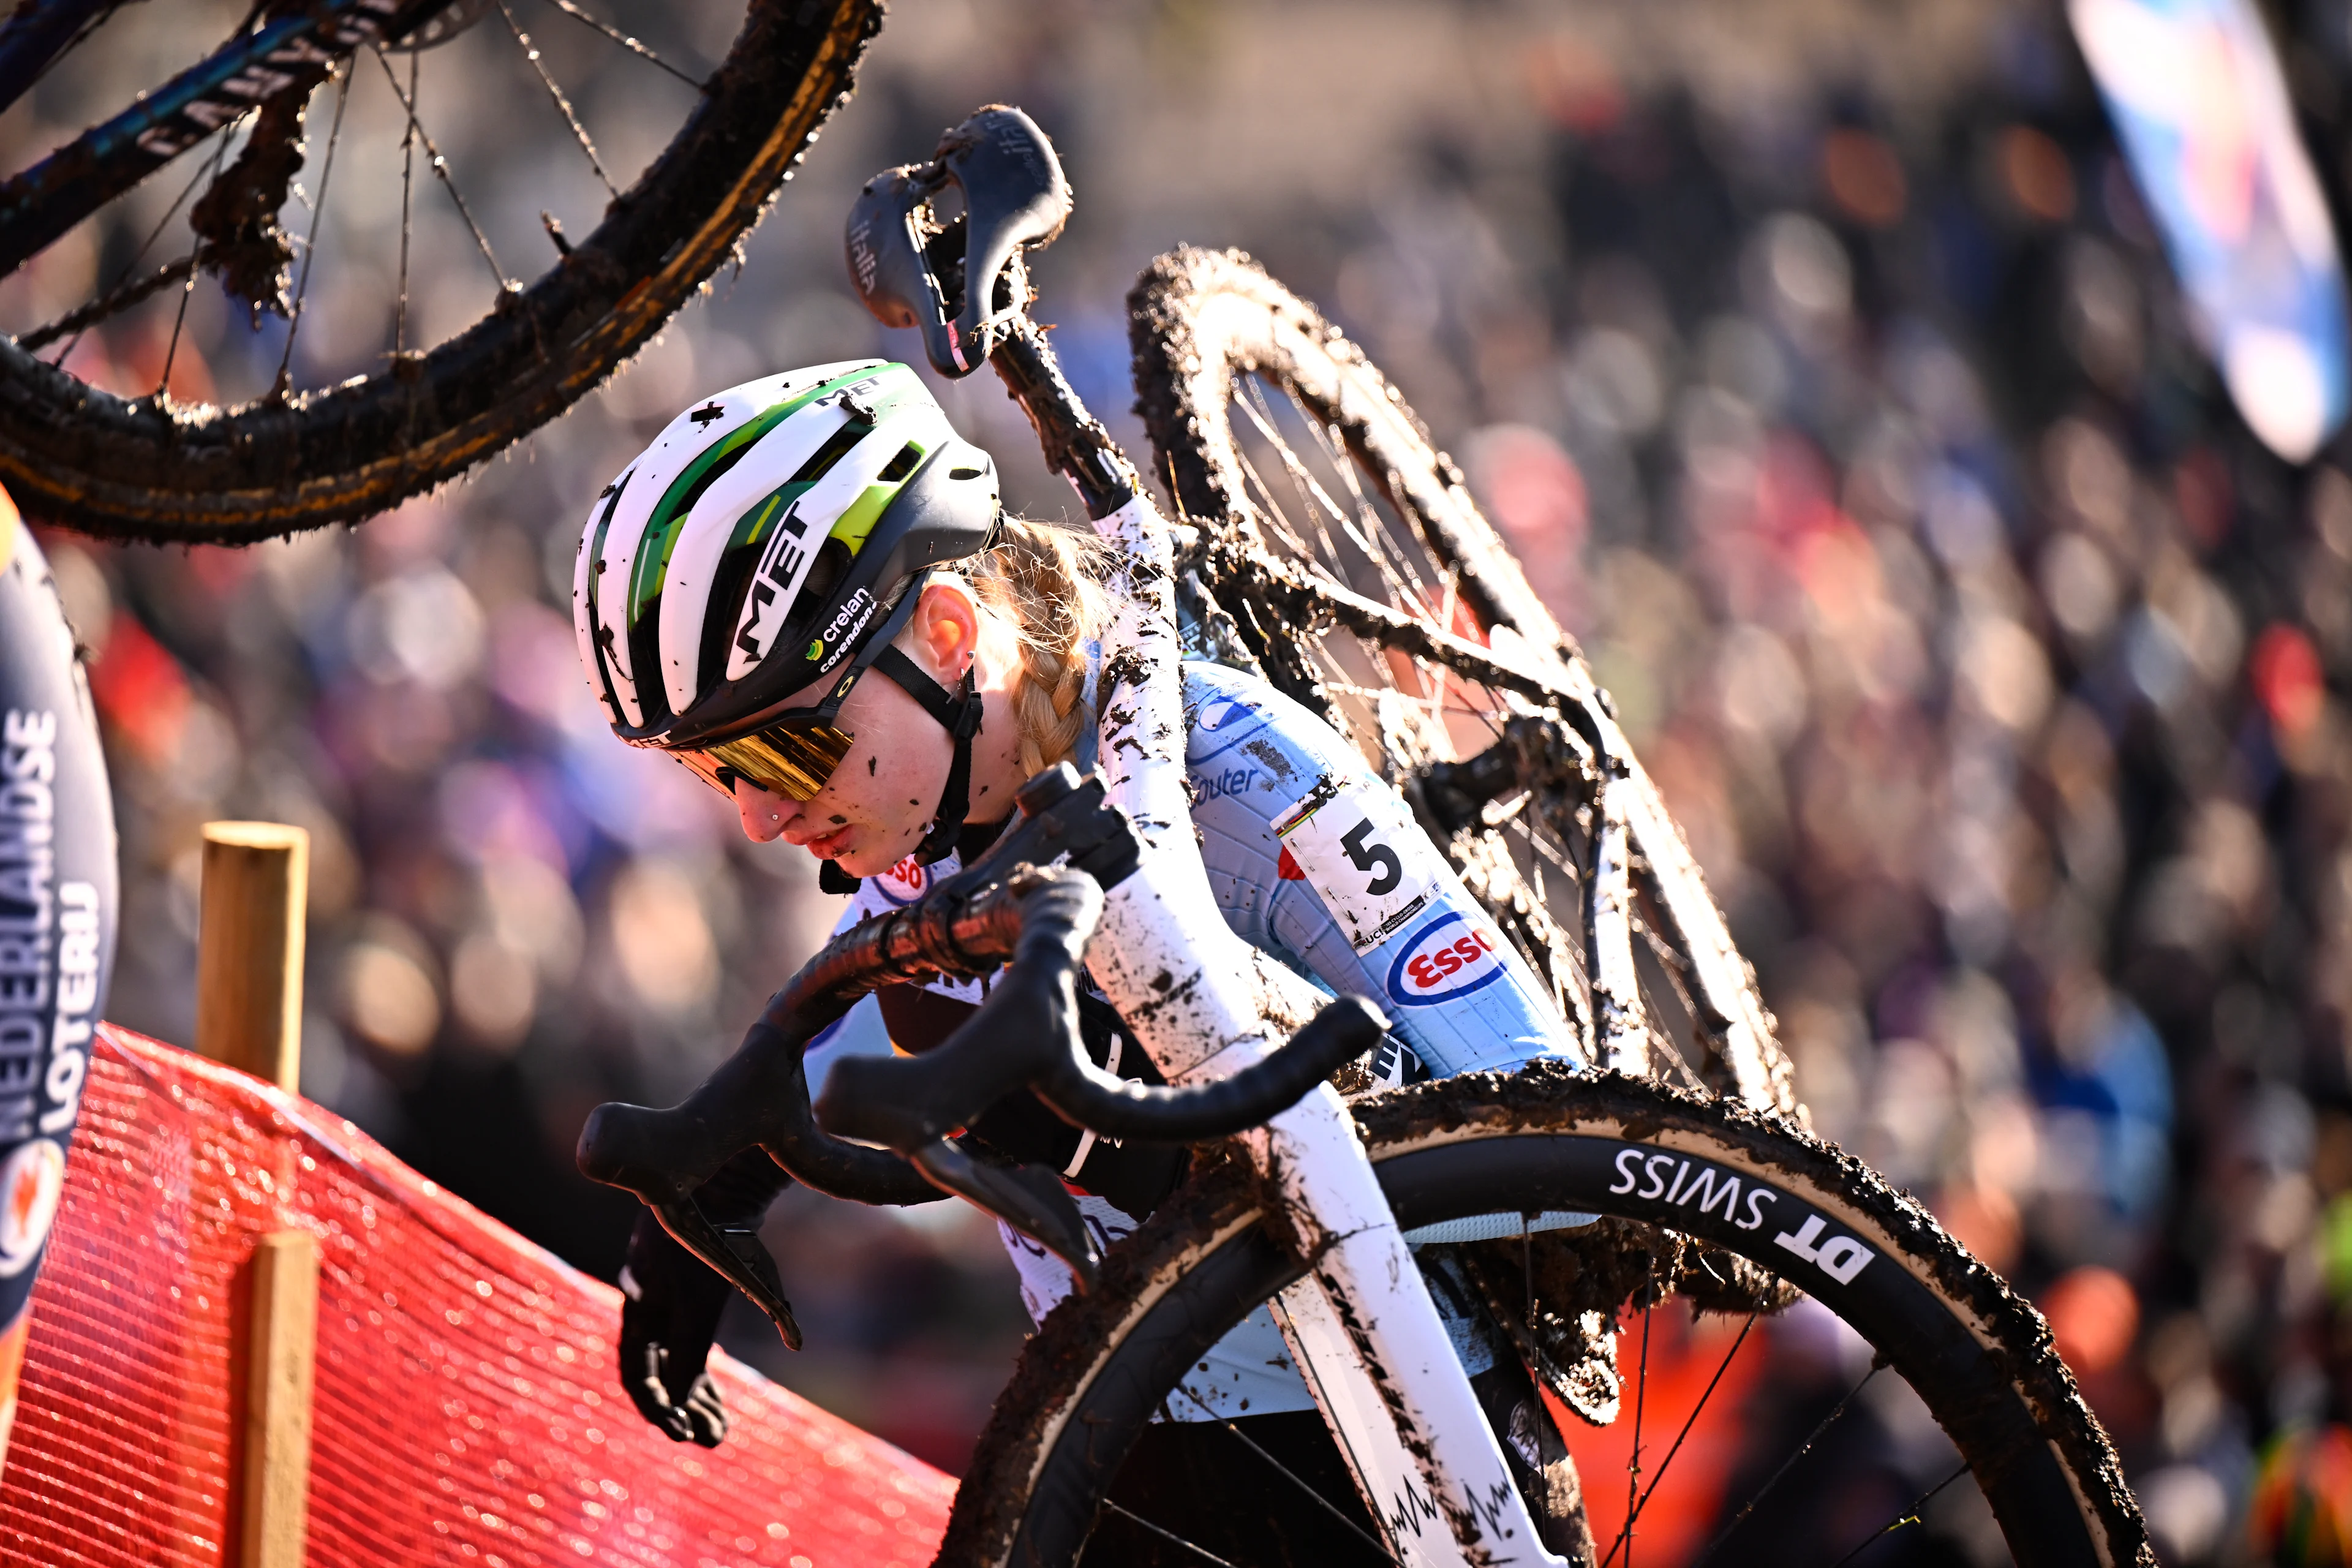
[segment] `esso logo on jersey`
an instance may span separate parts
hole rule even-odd
[[[1409,1006],[1432,1005],[1475,991],[1501,977],[1505,969],[1492,940],[1457,911],[1440,916],[1411,937],[1391,968],[1388,978],[1388,993],[1398,1005]]]
[[[871,879],[872,884],[881,896],[895,905],[906,906],[919,900],[928,889],[931,877],[931,869],[909,856]]]

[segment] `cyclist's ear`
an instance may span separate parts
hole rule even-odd
[[[974,658],[982,637],[981,605],[970,586],[953,578],[927,584],[905,636],[912,645],[908,649],[942,685],[951,686],[959,680]]]

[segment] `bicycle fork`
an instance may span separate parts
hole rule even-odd
[[[1276,1320],[1363,1495],[1402,1561],[1412,1564],[1555,1563],[1563,1561],[1545,1551],[1493,1431],[1481,1409],[1339,1095],[1327,1085],[1249,1139],[1296,1227],[1320,1234],[1311,1272],[1276,1298]]]
[[[1563,1563],[1546,1551],[1338,1092],[1327,1083],[1243,1141],[1310,1264],[1308,1276],[1280,1294],[1278,1318],[1297,1363],[1400,1562],[1421,1568],[1498,1568],[1504,1564]],[[1143,493],[1096,521],[1097,531],[1126,547],[1130,574],[1105,649],[1117,652],[1101,747],[1108,798],[1127,810],[1146,847],[1137,869],[1110,890],[1087,958],[1090,973],[1171,1083],[1224,1077],[1262,1058],[1278,1042],[1269,1018],[1311,1016],[1325,998],[1303,979],[1257,956],[1223,923],[1191,830],[1182,761],[1186,726],[1180,696],[1168,528]]]
[[[1389,1205],[1345,1104],[1328,1082],[1242,1141],[1310,1264],[1308,1275],[1279,1294],[1276,1317],[1301,1373],[1400,1563],[1423,1568],[1499,1568],[1505,1564],[1564,1563],[1546,1550]],[[1176,911],[1213,907],[1197,857],[1154,852],[1108,896],[1088,966],[1171,1082],[1223,1077],[1263,1057],[1275,1044],[1263,1019],[1285,1001],[1262,993],[1298,978],[1273,968],[1202,957],[1201,931],[1181,930]]]

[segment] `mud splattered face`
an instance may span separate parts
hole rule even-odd
[[[794,802],[738,778],[733,791],[744,833],[755,842],[783,841],[838,863],[846,874],[861,879],[885,871],[915,850],[934,818],[953,758],[953,742],[938,721],[892,679],[870,675],[859,681],[839,710],[838,724],[853,737],[851,746],[822,790],[807,802]],[[1005,815],[1019,783],[1016,727],[1011,702],[1008,663],[983,644],[978,605],[964,584],[950,583],[929,586],[898,646],[934,679],[951,689],[970,669],[983,698],[982,731],[973,746],[970,816],[976,821],[992,821]],[[825,681],[787,700],[791,705],[815,705]]]
[[[822,859],[836,860],[848,875],[861,878],[880,873],[910,853],[922,837],[943,790],[952,757],[952,742],[945,731],[906,693],[887,679],[862,680],[841,709],[840,725],[855,737],[850,750],[824,788],[808,802],[794,802],[738,778],[734,794],[744,833],[756,843],[783,839]]]

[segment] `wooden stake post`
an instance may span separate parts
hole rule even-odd
[[[196,1042],[200,1053],[298,1093],[309,840],[300,827],[268,823],[216,822],[204,827]],[[301,1568],[305,1548],[320,1257],[315,1237],[305,1231],[284,1231],[260,1237],[248,1266],[247,1331],[233,1364],[243,1416],[228,1563],[236,1568]]]
[[[289,1092],[298,1092],[309,841],[305,829],[282,824],[215,821],[204,826],[195,1047],[200,1053],[263,1079]]]
[[[308,1232],[286,1231],[259,1237],[248,1267],[250,1291],[249,1329],[241,1351],[244,1418],[233,1568],[301,1568],[306,1540],[319,1266],[317,1241]]]

